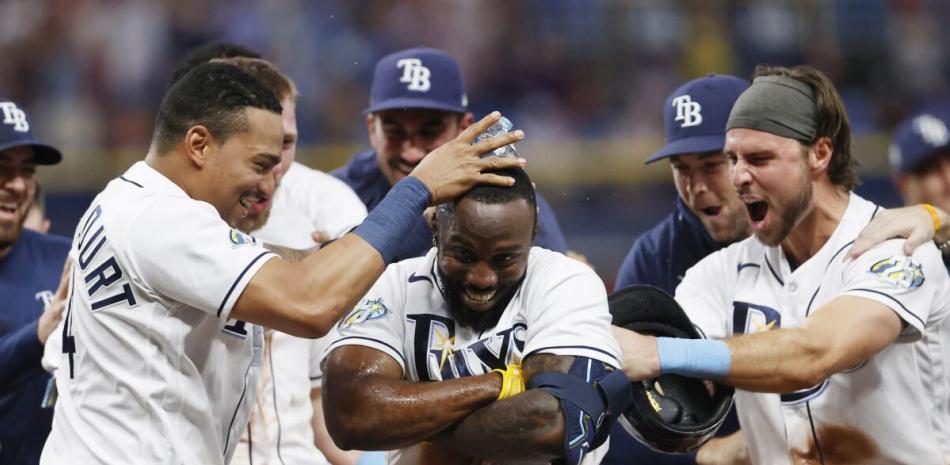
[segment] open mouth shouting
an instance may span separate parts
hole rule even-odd
[[[258,214],[266,208],[269,203],[269,199],[257,190],[256,192],[247,193],[241,196],[240,203],[244,211],[245,216],[251,213]]]
[[[757,200],[743,199],[744,204],[752,227],[755,230],[762,230],[769,208],[768,203],[763,200]]]

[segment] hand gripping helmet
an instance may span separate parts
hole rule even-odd
[[[633,382],[633,401],[618,421],[626,432],[641,442],[660,452],[683,453],[693,451],[710,439],[722,424],[733,402],[734,388],[724,385],[667,373],[655,379]],[[659,336],[697,339],[701,336],[686,314],[674,299],[662,290],[651,286],[635,285],[615,292],[609,298],[609,306],[614,325],[645,334]]]

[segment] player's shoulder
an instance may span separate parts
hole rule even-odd
[[[533,286],[539,283],[560,282],[569,277],[592,277],[599,278],[594,270],[588,265],[558,252],[533,245],[529,252],[527,275],[526,280]]]

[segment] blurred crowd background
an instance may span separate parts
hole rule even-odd
[[[748,77],[756,64],[812,64],[831,76],[844,98],[856,136],[855,151],[864,183],[857,192],[887,206],[900,204],[890,183],[886,156],[890,129],[917,105],[947,98],[950,67],[949,31],[950,2],[939,0],[519,0],[219,0],[0,0],[0,95],[14,99],[31,111],[38,136],[63,150],[64,164],[41,172],[55,233],[71,235],[77,217],[104,183],[144,156],[151,134],[153,116],[168,85],[173,65],[188,49],[217,39],[237,42],[259,52],[295,80],[302,94],[297,107],[301,144],[297,159],[326,171],[342,165],[351,154],[368,145],[363,114],[375,61],[393,51],[418,45],[443,48],[460,61],[476,118],[498,108],[527,133],[530,140],[519,146],[539,187],[555,208],[570,247],[586,255],[609,283],[635,236],[669,212],[675,195],[666,165],[644,167],[641,160],[663,143],[662,107],[665,97],[682,82],[712,72]]]

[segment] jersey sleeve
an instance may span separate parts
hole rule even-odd
[[[897,341],[915,341],[927,327],[945,317],[947,297],[950,281],[940,255],[931,242],[920,247],[909,257],[902,252],[903,240],[890,240],[875,247],[848,263],[842,270],[843,294],[866,298],[880,303],[892,309],[907,325]]]
[[[376,349],[388,355],[397,361],[405,374],[406,368],[406,359],[403,347],[405,329],[403,319],[406,295],[406,279],[400,271],[397,264],[392,264],[368,292],[347,315],[342,318],[328,335],[326,354],[338,347],[349,345],[360,345]]]
[[[525,357],[538,353],[559,355],[582,356],[601,361],[615,367],[621,366],[621,357],[619,348],[611,333],[611,321],[605,288],[599,277],[588,267],[565,257],[560,257],[562,263],[542,263],[525,280],[526,317],[527,331],[524,351]],[[563,261],[572,262],[566,265]]]
[[[703,336],[710,339],[722,339],[730,336],[729,322],[737,279],[737,264],[729,252],[731,247],[710,254],[688,270],[675,291],[675,299],[680,305]]]
[[[265,249],[255,239],[228,226],[210,205],[188,199],[166,199],[147,207],[130,226],[123,241],[127,246],[121,250],[136,272],[132,278],[159,299],[182,303],[227,320],[233,306],[255,274],[267,260],[276,256]]]

